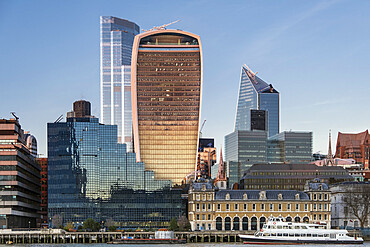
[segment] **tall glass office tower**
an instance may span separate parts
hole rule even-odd
[[[143,161],[147,169],[154,171],[156,179],[171,179],[174,184],[180,184],[186,175],[195,170],[199,135],[199,127],[202,79],[202,57],[200,37],[191,33],[178,30],[157,30],[146,32],[136,36],[133,47],[132,66],[132,94],[134,138],[135,150],[138,161]]]
[[[114,124],[118,126],[118,142],[128,144],[128,150],[131,150],[132,140],[132,120],[131,97],[131,60],[132,46],[134,38],[139,32],[139,26],[132,22],[114,17],[110,16],[100,16],[100,62],[100,107],[101,121],[105,124]]]
[[[92,218],[99,222],[111,219],[123,227],[142,228],[163,227],[169,224],[172,217],[179,217],[185,211],[181,197],[182,190],[171,188],[171,180],[155,180],[153,171],[145,170],[144,163],[137,163],[134,153],[126,152],[126,145],[117,143],[117,126],[99,124],[98,118],[87,115],[76,114],[76,107],[73,113],[68,113],[67,122],[48,123],[48,214],[51,219],[57,215],[62,216],[64,224],[70,222],[80,224],[88,218]]]
[[[257,76],[246,65],[242,66],[241,77],[238,99],[237,111],[235,125],[235,131],[240,130],[251,130],[251,110],[264,110],[267,112],[268,132],[268,136],[272,136],[279,133],[279,92],[270,84],[268,84]]]

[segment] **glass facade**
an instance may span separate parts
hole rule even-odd
[[[127,144],[129,150],[132,150],[132,123],[131,90],[131,60],[132,46],[134,38],[140,31],[139,26],[132,22],[114,17],[110,16],[100,16],[100,69],[101,103],[101,121],[105,124],[114,124],[118,126],[118,142]]]
[[[143,161],[147,169],[155,172],[156,179],[171,179],[174,184],[181,184],[185,176],[195,170],[199,129],[200,108],[202,79],[201,50],[200,41],[198,36],[181,31],[173,30],[148,31],[135,37],[132,67],[133,72],[132,89],[133,101],[137,106],[133,108],[135,148],[138,160]]]
[[[92,117],[76,118],[67,118],[67,122],[48,123],[48,215],[50,224],[54,215],[60,215],[63,219],[63,223],[71,222],[80,224],[88,218],[92,218],[97,221],[102,223],[111,218],[117,225],[126,228],[149,228],[166,226],[172,218],[180,216],[184,211],[183,203],[181,197],[182,190],[171,188],[171,180],[155,180],[153,171],[145,170],[144,163],[137,163],[135,154],[127,152],[125,144],[117,143],[117,126],[99,124],[98,119]]]
[[[268,143],[268,152],[269,156],[268,158],[269,162],[280,163],[280,162],[289,163],[307,163],[311,162],[312,154],[312,132],[288,132],[286,131],[274,136],[269,138]]]
[[[235,125],[235,131],[240,130],[251,130],[251,109],[260,110],[264,110],[267,112],[268,130],[268,135],[271,136],[275,135],[279,133],[279,92],[273,88],[271,84],[268,84],[261,79],[247,67],[243,66],[242,68],[240,85],[238,99],[237,111]]]

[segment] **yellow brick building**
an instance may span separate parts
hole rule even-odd
[[[293,190],[219,190],[211,183],[205,180],[197,180],[191,186],[189,192],[189,220],[193,230],[232,230],[255,231],[260,229],[270,216],[276,217],[281,216],[287,221],[318,223],[326,224],[330,229],[330,192],[326,184],[315,182],[308,184],[305,192]]]

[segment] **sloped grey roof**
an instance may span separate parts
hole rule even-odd
[[[243,194],[247,194],[248,201],[249,200],[258,200],[260,196],[260,194],[259,196],[260,190],[221,190],[215,193],[215,199],[218,200],[223,200],[225,199],[227,194],[231,195],[230,196],[230,200],[243,200]],[[309,196],[305,193],[300,191],[292,190],[266,190],[266,199],[269,200],[278,200],[278,195],[282,193],[282,200],[295,200],[295,194],[299,194],[300,201],[301,200],[309,200]]]

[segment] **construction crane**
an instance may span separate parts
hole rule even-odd
[[[199,132],[200,136],[201,138],[202,136],[202,130],[205,124],[206,120],[205,118],[204,122],[203,122]]]
[[[15,112],[11,112],[11,113],[16,120],[18,121],[19,119],[19,117],[15,115],[17,114]]]
[[[156,30],[166,30],[166,27],[175,23],[179,22],[181,20],[179,20],[166,24],[159,26],[155,26],[152,28],[148,30],[146,30],[142,29],[143,32],[146,32]]]

